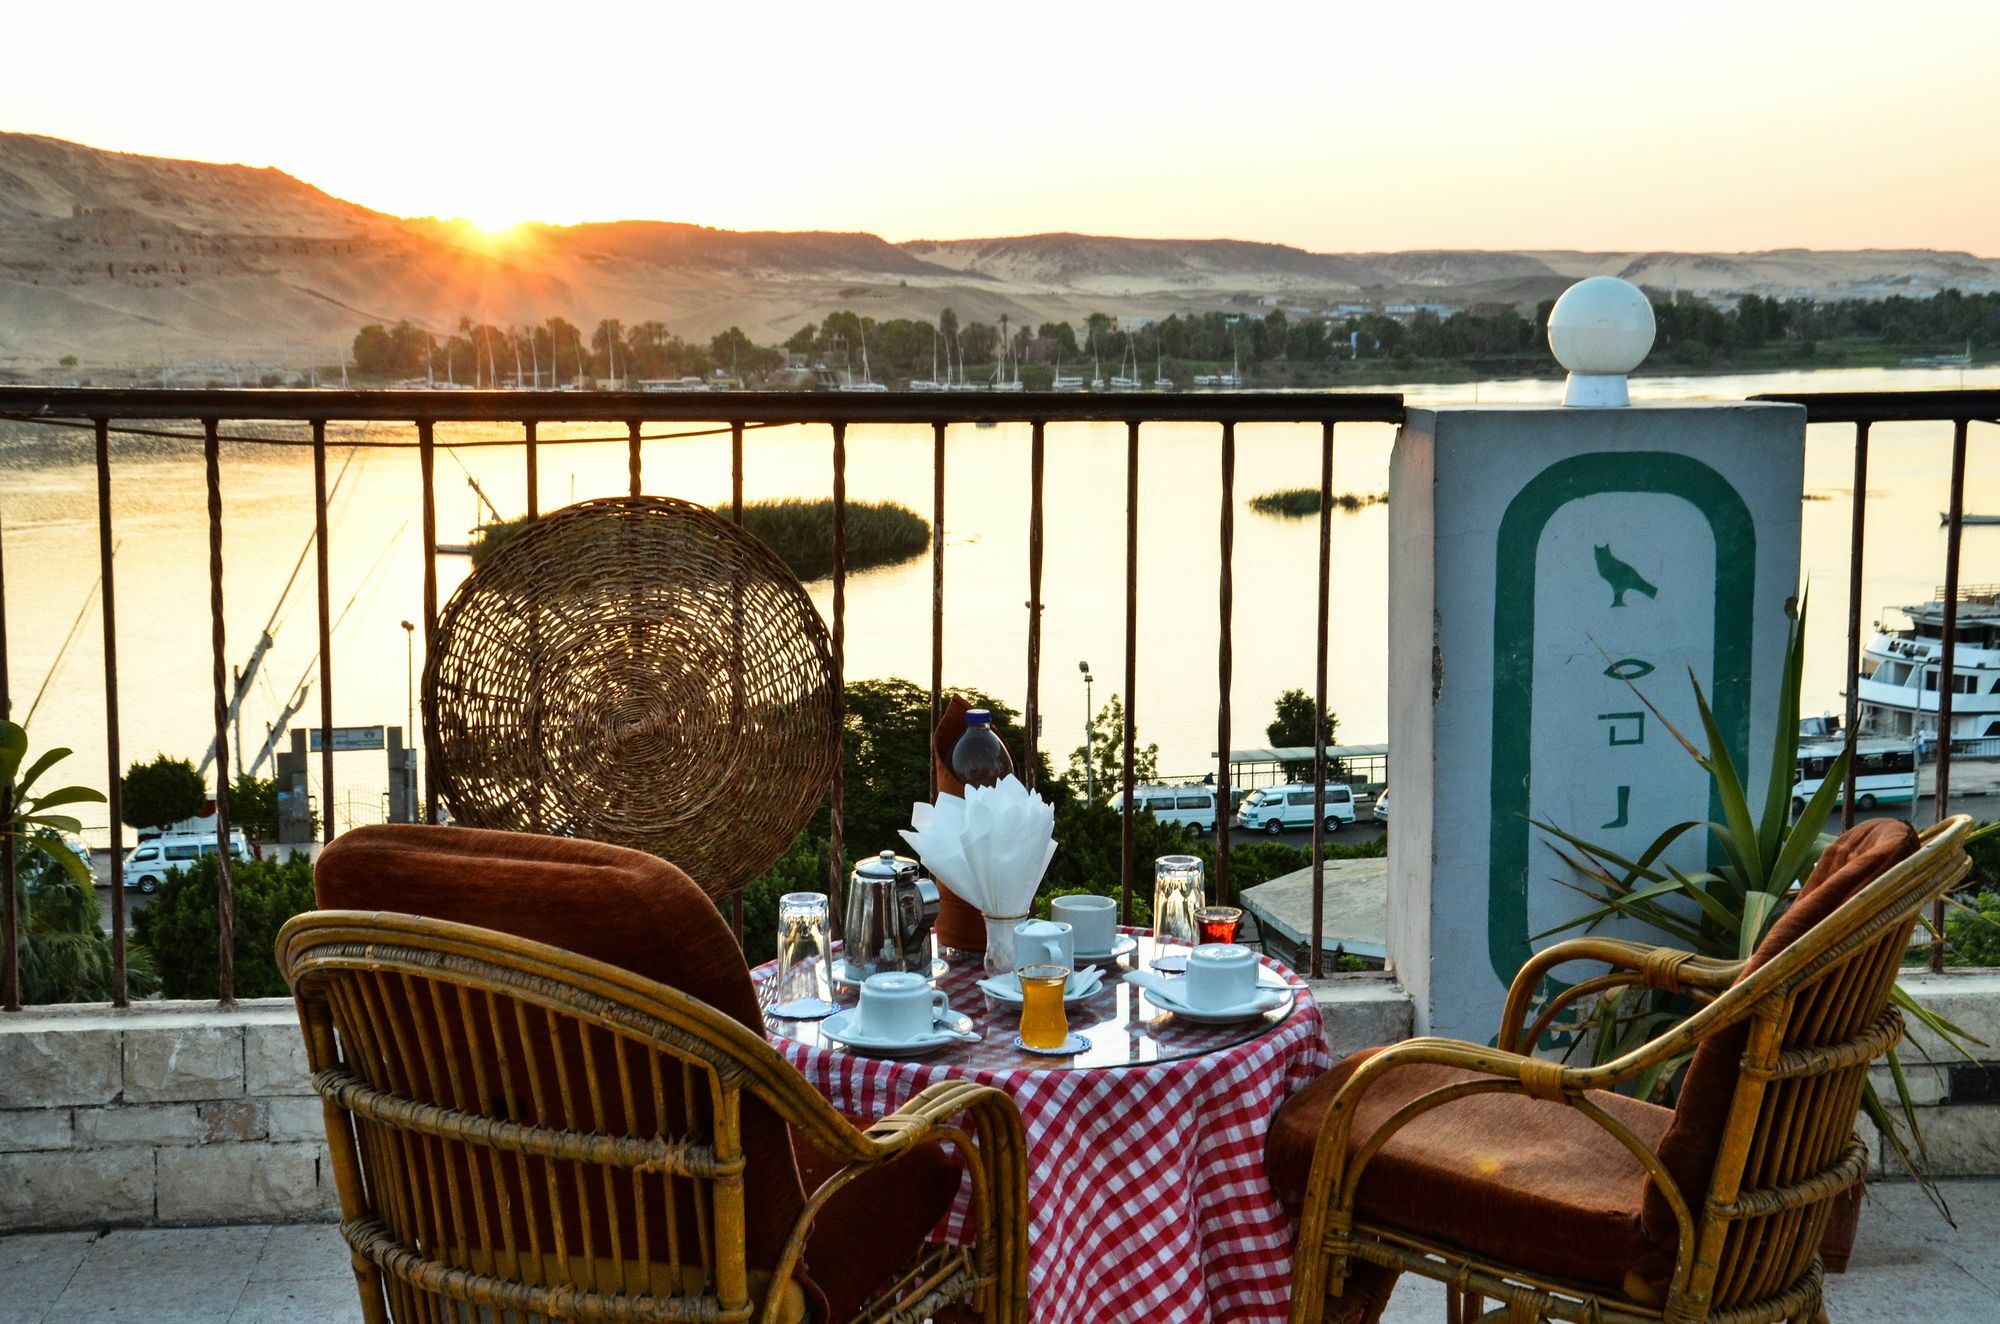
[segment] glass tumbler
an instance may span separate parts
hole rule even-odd
[[[776,969],[771,984],[771,1014],[794,1019],[818,1018],[838,1010],[831,998],[829,896],[816,892],[785,893],[779,900],[776,942]]]
[[[1198,913],[1205,907],[1204,866],[1198,857],[1190,855],[1167,855],[1156,859],[1156,883],[1153,904],[1153,931],[1156,947],[1156,959],[1174,947],[1190,948],[1201,940]]]

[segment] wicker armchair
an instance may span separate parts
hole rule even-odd
[[[1020,1114],[1005,1093],[964,1082],[932,1087],[872,1124],[845,1119],[767,1044],[747,970],[719,915],[685,874],[646,855],[596,843],[466,829],[377,827],[352,831],[322,853],[315,887],[325,908],[295,917],[278,936],[278,963],[296,994],[314,1087],[322,1097],[342,1216],[367,1321],[495,1320],[920,1321],[955,1303],[991,1324],[1024,1319],[1026,1182]],[[926,1240],[965,1184],[971,1246]],[[484,908],[514,933],[460,921]],[[393,897],[434,917],[380,912]]]
[[[1452,1324],[1477,1320],[1487,1297],[1502,1303],[1490,1318],[1677,1324],[1824,1320],[1819,1243],[1834,1196],[1862,1179],[1867,1151],[1852,1133],[1868,1064],[1899,1039],[1903,1022],[1888,997],[1921,908],[1966,875],[1968,818],[1958,817],[1924,832],[1921,847],[1907,825],[1887,819],[1858,826],[1829,848],[1807,887],[1747,962],[1720,962],[1665,948],[1592,937],[1563,942],[1535,956],[1514,979],[1496,1048],[1427,1037],[1356,1055],[1286,1103],[1266,1145],[1273,1184],[1303,1202],[1292,1321],[1374,1319],[1403,1269],[1446,1283]],[[1670,1034],[1601,1067],[1571,1067],[1524,1053],[1577,998],[1636,984],[1686,996],[1703,1005]],[[1610,1091],[1693,1048],[1694,1057],[1672,1110]],[[1527,1025],[1532,999],[1551,970],[1573,961],[1605,962],[1611,971],[1577,982]]]

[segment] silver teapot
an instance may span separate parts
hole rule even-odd
[[[915,861],[886,850],[877,857],[859,862],[851,872],[845,912],[844,957],[847,974],[851,979],[864,980],[873,974],[895,972],[930,973],[929,937],[932,923]]]

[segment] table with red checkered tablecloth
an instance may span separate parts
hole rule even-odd
[[[1272,1118],[1285,1098],[1332,1065],[1317,1007],[1300,979],[1268,957],[1264,963],[1294,986],[1291,1004],[1244,1026],[1199,1028],[1161,1011],[1109,969],[1100,992],[1070,1010],[1071,1026],[1093,1040],[1093,1052],[1070,1061],[1033,1056],[1011,1046],[1019,1009],[987,1004],[975,985],[982,972],[976,962],[955,964],[938,981],[955,1009],[971,1015],[985,1039],[921,1061],[861,1057],[821,1038],[815,1022],[769,1021],[771,1042],[840,1110],[859,1119],[885,1115],[937,1080],[966,1079],[1005,1090],[1019,1105],[1027,1141],[1031,1319],[1052,1324],[1283,1320],[1289,1307],[1294,1227],[1265,1177],[1262,1146]],[[963,1198],[944,1229],[962,1237]],[[1152,943],[1146,936],[1134,960],[1146,960]]]

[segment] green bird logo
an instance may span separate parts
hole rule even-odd
[[[1608,544],[1594,546],[1596,567],[1599,574],[1613,590],[1612,607],[1623,607],[1626,592],[1635,591],[1650,599],[1657,598],[1657,588],[1643,577],[1635,568],[1614,556]]]

